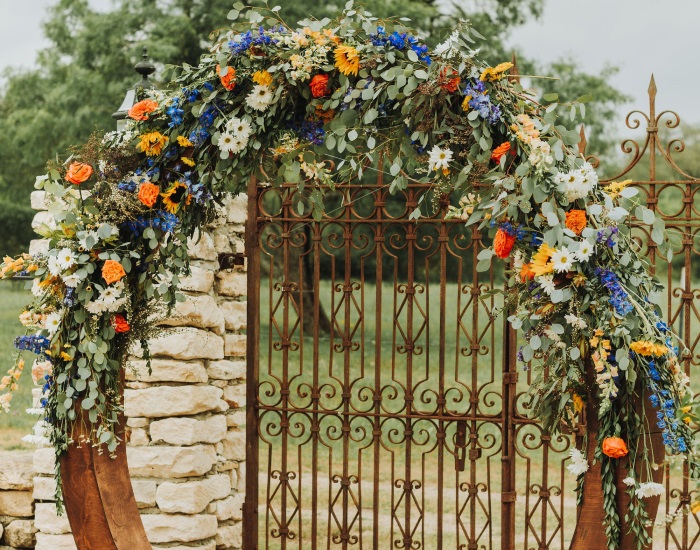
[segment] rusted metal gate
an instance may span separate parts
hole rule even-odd
[[[575,481],[565,469],[572,435],[549,437],[528,416],[529,372],[516,372],[517,336],[504,325],[502,298],[488,294],[505,281],[499,269],[477,274],[477,254],[485,246],[480,233],[465,229],[463,221],[444,218],[451,197],[427,198],[435,207],[417,221],[408,218],[428,188],[415,183],[391,195],[380,167],[363,181],[340,186],[327,196],[324,220],[314,222],[304,192],[291,184],[277,188],[250,182],[247,245],[249,268],[248,337],[248,449],[244,536],[246,549],[410,548],[414,549],[567,548],[576,523]],[[646,145],[622,144],[634,155],[626,174],[649,154],[649,180],[637,182],[647,192],[647,205],[668,220],[669,227],[682,234],[678,266],[660,263],[648,236],[640,238],[671,288],[666,316],[696,347],[698,336],[694,299],[692,263],[700,217],[697,181],[683,174],[682,181],[656,181],[656,154],[670,160],[671,147],[660,147],[652,90]],[[681,513],[672,527],[657,529],[660,547],[692,549],[699,532],[696,518]],[[687,471],[673,468],[663,511],[670,514],[690,501]],[[677,189],[677,209],[662,211],[659,198],[666,189]],[[695,351],[684,361],[688,370],[700,360]],[[686,274],[679,287],[679,272]]]

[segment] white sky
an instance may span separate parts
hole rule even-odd
[[[547,0],[545,13],[540,21],[531,23],[513,32],[509,42],[516,51],[543,62],[551,61],[566,55],[574,57],[590,72],[597,72],[608,62],[620,66],[621,72],[612,80],[615,86],[635,98],[633,104],[624,107],[620,118],[633,106],[647,110],[646,92],[651,73],[655,73],[658,90],[658,108],[676,110],[684,121],[700,124],[700,107],[696,99],[700,78],[695,61],[699,44],[700,1],[692,0]],[[29,67],[33,65],[37,50],[48,45],[42,35],[41,22],[46,18],[46,8],[56,0],[0,0],[0,70],[8,66]],[[90,0],[91,5],[108,6],[111,0]]]

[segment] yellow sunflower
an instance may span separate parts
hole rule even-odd
[[[173,184],[165,191],[161,195],[165,209],[172,214],[174,214],[184,206],[190,205],[191,200],[191,196],[188,191],[187,186],[185,183],[178,181]]]
[[[195,165],[195,161],[190,158],[186,157],[181,157],[181,161],[185,164],[191,167],[194,167]]]
[[[273,75],[266,70],[259,70],[252,74],[252,80],[257,84],[264,86],[270,86],[273,81]]]
[[[177,137],[177,141],[180,146],[185,147],[193,147],[194,145],[189,139],[184,136],[180,135],[178,136]]]
[[[357,76],[359,71],[359,64],[360,60],[358,51],[354,47],[346,45],[339,45],[334,51],[335,61],[335,65],[341,73],[347,76],[352,75]]]
[[[138,150],[145,153],[148,156],[158,156],[162,150],[169,138],[156,131],[147,133],[140,136],[140,141],[137,145]]]
[[[531,268],[535,275],[536,276],[541,276],[553,272],[554,267],[550,260],[555,251],[555,250],[545,243],[543,243],[539,248],[536,254],[532,257]]]
[[[510,62],[505,62],[500,64],[493,68],[485,68],[480,77],[480,81],[496,81],[502,79],[503,73],[513,67],[513,64]]]

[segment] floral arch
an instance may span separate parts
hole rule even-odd
[[[32,274],[34,300],[22,318],[29,331],[17,339],[18,361],[0,385],[0,404],[7,408],[24,364],[24,350],[40,356],[34,367],[46,379],[44,413],[48,436],[60,457],[80,438],[115,452],[121,442],[115,429],[121,410],[123,356],[138,342],[149,356],[147,340],[156,332],[157,312],[164,314],[177,302],[179,277],[188,271],[187,240],[213,219],[226,192],[243,193],[249,177],[296,184],[306,195],[319,218],[324,209],[324,190],[359,177],[382,156],[391,176],[390,189],[404,189],[409,178],[433,185],[435,197],[457,189],[463,197],[450,213],[487,232],[492,244],[481,252],[477,269],[486,271],[496,259],[509,261],[509,322],[526,337],[518,359],[550,374],[538,377],[532,391],[533,413],[551,433],[575,424],[584,407],[597,419],[597,439],[572,452],[571,470],[577,477],[584,506],[591,490],[597,491],[610,549],[631,533],[640,548],[649,543],[647,500],[660,494],[647,439],[653,438],[640,407],[651,406],[667,453],[684,455],[697,470],[691,455],[690,391],[677,357],[682,344],[663,321],[655,302],[662,289],[629,236],[632,217],[652,227],[651,235],[661,252],[671,254],[663,222],[634,200],[636,191],[622,182],[599,187],[596,172],[574,149],[580,136],[560,122],[559,114],[585,113],[584,102],[561,104],[555,94],[538,103],[516,79],[509,78],[510,62],[488,68],[471,47],[474,33],[465,23],[432,52],[400,20],[380,21],[349,1],[340,19],[311,22],[295,31],[277,16],[278,8],[262,11],[236,6],[229,15],[234,25],[197,67],[169,68],[170,92],[151,91],[128,112],[131,122],[124,131],[92,138],[63,165],[55,164],[35,184],[50,195],[55,226],[39,229],[52,243],[47,255],[4,259],[2,275]],[[626,492],[628,517],[621,517],[616,499]],[[426,200],[410,216],[418,217],[432,206]],[[603,491],[588,476],[595,464]]]

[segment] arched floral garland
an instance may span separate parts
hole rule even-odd
[[[64,166],[54,165],[35,185],[47,192],[52,222],[38,231],[51,241],[48,253],[4,259],[2,277],[31,273],[34,299],[20,318],[29,331],[15,341],[17,349],[37,353],[32,376],[45,382],[40,438],[50,440],[60,456],[69,447],[73,425],[82,410],[90,424],[89,440],[113,451],[119,443],[113,429],[120,408],[120,373],[128,350],[138,342],[148,358],[147,339],[154,335],[158,311],[165,316],[176,302],[179,277],[188,272],[187,241],[214,219],[226,192],[242,193],[251,175],[298,184],[320,219],[324,192],[336,182],[356,179],[381,155],[390,162],[391,191],[406,188],[408,175],[434,185],[436,194],[458,190],[463,196],[448,214],[487,231],[494,244],[480,252],[478,270],[488,270],[494,257],[513,260],[509,278],[513,313],[508,319],[528,340],[518,353],[519,359],[550,375],[537,377],[532,390],[534,414],[551,433],[574,422],[589,396],[585,381],[586,358],[592,361],[596,374],[600,427],[595,456],[602,463],[608,540],[612,549],[620,538],[620,520],[615,511],[614,470],[619,459],[629,461],[630,526],[641,546],[647,542],[644,498],[660,494],[664,487],[651,481],[652,456],[638,452],[637,442],[650,429],[634,411],[636,396],[642,391],[656,408],[668,453],[687,456],[695,473],[697,466],[689,426],[692,395],[678,359],[678,342],[653,304],[663,290],[629,236],[632,217],[652,227],[651,235],[660,252],[672,255],[661,218],[632,201],[637,192],[623,182],[600,188],[595,171],[573,149],[579,136],[558,121],[558,113],[584,114],[583,103],[559,104],[553,95],[541,106],[516,82],[505,78],[512,65],[485,66],[471,47],[473,33],[465,23],[432,52],[400,20],[379,21],[350,1],[339,20],[312,21],[295,31],[277,16],[278,8],[262,11],[236,6],[230,14],[234,26],[197,67],[185,66],[172,75],[172,92],[152,92],[129,111],[131,122],[124,131],[90,139]],[[15,365],[0,383],[0,404],[7,408],[24,365],[21,352]],[[581,480],[589,467],[584,453],[573,449],[569,470]],[[324,159],[341,160],[331,170]],[[412,216],[431,206],[422,203]],[[634,470],[647,473],[636,480]]]

